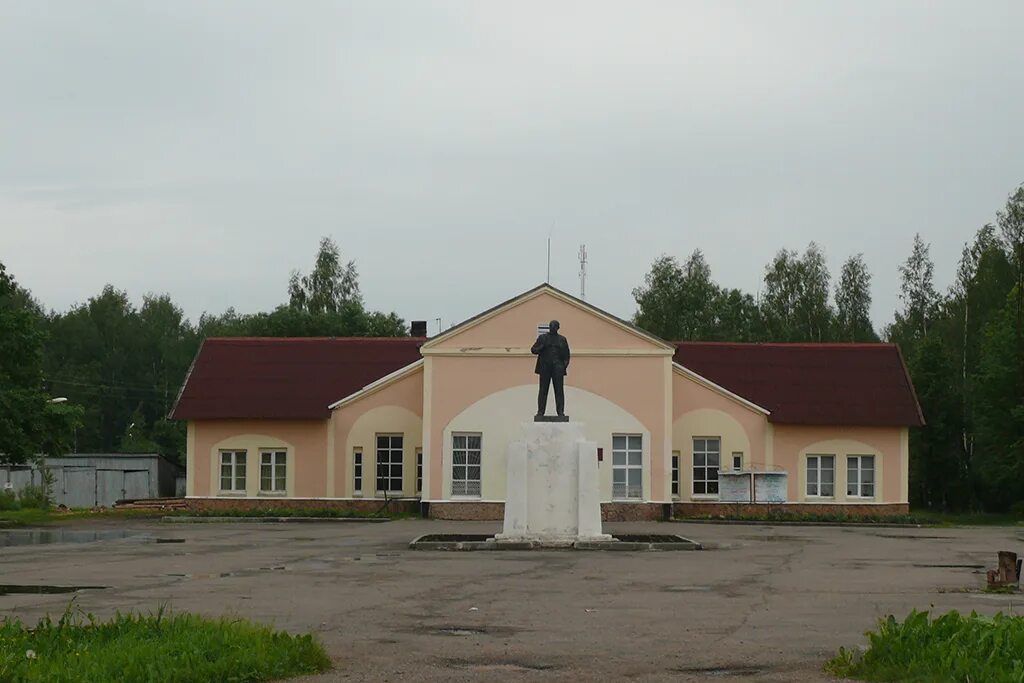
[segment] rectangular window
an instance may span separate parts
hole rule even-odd
[[[743,452],[733,452],[732,455],[733,462],[732,466],[733,470],[738,471],[743,470]]]
[[[266,493],[286,493],[286,451],[261,451],[260,491]]]
[[[868,455],[852,455],[847,458],[847,496],[869,498],[874,497],[874,456]]]
[[[417,450],[416,457],[416,493],[422,493],[423,471],[423,455],[422,450]]]
[[[401,492],[403,488],[403,444],[404,438],[402,434],[393,435],[377,435],[376,456],[376,491],[381,492]]]
[[[482,434],[452,434],[452,496],[472,496],[479,497],[481,493],[481,451]]]
[[[720,465],[720,438],[693,438],[693,495],[717,495],[719,491],[718,486],[718,473]]]
[[[618,499],[641,499],[643,494],[642,485],[643,462],[642,455],[642,435],[629,435],[617,434],[612,436],[613,470],[613,486],[612,497]]]
[[[679,451],[672,451],[672,497],[679,497]]]
[[[220,490],[227,492],[246,492],[246,451],[221,451],[220,458]]]
[[[353,487],[355,495],[361,495],[363,487],[363,454],[361,449],[355,449],[353,455]]]
[[[673,497],[678,497],[680,485],[680,472],[679,468],[680,462],[680,454],[677,452],[673,452],[671,464],[671,493]]]
[[[807,455],[807,484],[806,495],[818,497],[834,497],[834,455]]]

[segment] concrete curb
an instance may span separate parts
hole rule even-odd
[[[380,523],[393,521],[389,518],[362,518],[354,517],[350,518],[340,517],[333,518],[329,517],[244,517],[226,516],[218,517],[162,516],[159,521],[173,523],[314,523]]]
[[[532,541],[459,540],[455,534],[451,540],[421,540],[427,538],[436,538],[444,535],[427,534],[414,539],[408,546],[415,550],[452,551],[507,551],[511,550],[524,551],[550,550],[559,551],[641,551],[681,551],[704,550],[700,543],[680,537],[679,541],[671,542],[649,541],[620,541],[616,540],[606,541],[601,540],[548,544]]]

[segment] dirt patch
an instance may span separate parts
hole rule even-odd
[[[474,672],[499,674],[504,673],[523,673],[549,671],[559,669],[555,665],[544,663],[511,660],[489,661],[476,661],[457,659],[448,659],[443,661],[442,665],[448,668]]]
[[[675,667],[668,670],[674,673],[693,674],[698,674],[710,677],[744,677],[756,675],[765,672],[768,667],[759,665],[739,664],[732,665],[727,664],[719,666],[691,667]]]

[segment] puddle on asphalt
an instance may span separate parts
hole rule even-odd
[[[124,530],[80,530],[59,528],[53,529],[8,530],[0,531],[0,547],[58,544],[63,543],[85,543],[106,540],[118,540],[136,536],[140,532]]]
[[[450,627],[452,628],[442,628],[437,630],[438,633],[446,635],[462,636],[485,635],[486,631],[479,629]]]
[[[754,676],[764,672],[766,667],[755,665],[738,664],[736,665],[713,666],[703,667],[699,666],[689,667],[675,667],[668,670],[675,673],[700,674],[705,677],[743,677]]]
[[[737,537],[742,540],[769,542],[800,543],[810,543],[815,539],[798,536],[776,535],[768,534],[763,535],[750,535]]]
[[[951,540],[952,537],[935,535],[914,535],[906,534],[884,533],[875,533],[874,536],[881,538],[904,540]]]
[[[6,585],[0,584],[0,595],[23,594],[60,594],[77,592],[83,590],[101,590],[107,588],[104,586],[67,586],[45,585]]]
[[[911,565],[912,567],[919,568],[953,568],[976,569],[982,569],[986,566],[982,564],[932,564],[916,563]]]
[[[184,543],[186,539],[153,537],[136,530],[112,529],[86,530],[82,529],[55,528],[53,529],[14,529],[0,530],[0,548],[11,547],[41,545],[87,543],[102,541],[130,539],[145,543]]]
[[[493,661],[472,661],[460,659],[449,659],[444,661],[444,665],[448,668],[494,674],[528,673],[554,670],[558,667],[549,664],[498,659]]]
[[[711,590],[711,586],[693,585],[682,585],[678,586],[670,586],[663,589],[666,592],[705,592]]]

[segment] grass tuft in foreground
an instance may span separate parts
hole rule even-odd
[[[948,681],[973,681],[989,683],[1020,683],[1024,678],[1024,617],[998,614],[991,618],[972,613],[966,617],[954,611],[933,619],[927,612],[912,611],[902,623],[891,616],[880,621],[877,632],[868,632],[869,648],[861,654],[841,648],[837,656],[826,664],[825,670],[833,675],[872,681],[901,682]]]
[[[263,681],[329,670],[332,662],[313,635],[294,636],[240,619],[211,619],[186,613],[168,614],[163,609],[152,615],[118,614],[108,622],[99,622],[90,614],[75,613],[69,608],[57,623],[45,617],[35,628],[26,627],[20,620],[4,619],[0,624],[0,681],[12,683],[113,683],[145,681],[152,683],[248,682]]]

